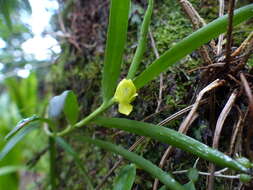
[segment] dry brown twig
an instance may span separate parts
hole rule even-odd
[[[244,52],[250,47],[252,47],[253,39],[253,30],[243,42],[231,55],[233,57],[237,56],[243,52]]]
[[[235,124],[233,128],[232,136],[231,138],[229,151],[229,155],[232,156],[234,152],[234,150],[236,139],[240,130],[240,129],[242,126],[243,120],[241,110],[240,112],[239,107],[238,109],[239,115],[238,120]]]
[[[213,143],[212,147],[218,149],[220,134],[224,123],[231,109],[234,104],[235,101],[238,94],[237,90],[236,92],[235,90],[231,95],[225,106],[222,111],[217,121],[217,122],[214,135]]]
[[[234,154],[236,154],[241,155],[242,151],[242,142],[243,142],[242,138],[243,134],[244,124],[249,112],[249,106],[246,111],[243,115],[243,117],[241,125],[238,132],[237,138],[235,144],[234,150]]]
[[[253,131],[252,127],[253,121],[253,97],[250,86],[246,78],[243,73],[240,73],[240,78],[242,82],[244,88],[249,101],[249,118],[248,116],[249,122],[249,126],[247,128],[246,145],[246,151],[251,160],[253,160],[253,153],[250,148],[251,144],[251,142],[253,135]]]
[[[157,107],[155,111],[155,113],[159,112],[162,101],[162,94],[164,86],[163,83],[163,73],[161,73],[160,76],[159,94],[157,103]],[[151,31],[151,29],[149,29],[149,34],[151,41],[151,45],[154,53],[157,59],[160,57],[159,53],[157,49],[155,41],[153,35]]]
[[[195,68],[187,72],[190,73],[196,71],[196,70],[207,69],[218,67],[222,67],[226,64],[222,62],[217,62],[219,63],[214,63],[206,66],[202,66],[197,68]]]
[[[218,39],[217,49],[217,53],[215,54],[220,55],[222,50],[222,45],[224,38],[224,34],[221,34]],[[219,17],[223,16],[224,15],[224,11],[225,5],[224,0],[219,0]]]
[[[183,10],[186,14],[187,16],[190,20],[195,30],[200,28],[207,24],[205,22],[204,20],[195,9],[191,3],[187,0],[178,0]],[[212,60],[211,59],[206,45],[204,45],[200,47],[199,52],[205,63],[209,65],[210,64],[212,64]],[[214,50],[215,48],[215,42],[212,40],[210,43],[211,46]]]
[[[184,133],[188,131],[189,125],[190,122],[192,117],[196,112],[201,100],[206,93],[220,86],[224,85],[224,80],[217,79],[211,83],[203,89],[200,92],[197,97],[192,109],[185,119],[181,124],[178,131]]]
[[[214,135],[212,147],[216,149],[218,149],[219,141],[222,128],[225,121],[227,117],[230,112],[231,109],[234,104],[235,101],[238,94],[237,91],[233,91],[229,98],[220,115],[217,121]],[[209,178],[208,189],[210,190],[214,189],[214,175],[210,175]],[[210,170],[209,170],[211,174],[213,174],[215,170],[215,166],[214,164],[210,164]]]
[[[234,14],[235,0],[229,0],[228,15],[228,24],[226,38],[227,39],[226,46],[226,59],[225,59],[227,64],[229,64],[231,59],[231,51],[233,36],[232,37],[233,27],[233,18]]]

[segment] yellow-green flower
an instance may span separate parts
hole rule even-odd
[[[115,101],[119,103],[119,107],[118,108],[119,112],[123,114],[128,115],[130,114],[133,108],[134,107],[130,104],[135,98],[138,94],[136,92],[136,88],[131,79],[124,79],[118,84],[114,97]]]

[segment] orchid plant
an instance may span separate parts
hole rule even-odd
[[[244,177],[250,179],[252,174],[252,164],[246,164],[230,157],[217,150],[213,149],[202,143],[190,137],[168,128],[147,123],[128,119],[103,117],[100,115],[114,104],[118,102],[118,111],[123,114],[128,115],[133,111],[133,102],[137,95],[141,98],[142,94],[137,94],[137,90],[141,88],[181,59],[214,38],[225,32],[228,24],[228,16],[226,15],[215,20],[186,37],[165,52],[161,57],[156,60],[137,76],[136,73],[143,57],[147,40],[147,35],[150,23],[153,7],[153,0],[148,0],[148,7],[145,14],[141,29],[137,48],[127,76],[123,80],[119,80],[124,49],[126,41],[128,25],[128,18],[131,0],[111,0],[109,25],[108,28],[104,67],[102,75],[102,96],[103,102],[100,106],[87,116],[79,121],[79,108],[76,96],[72,91],[65,91],[61,95],[53,97],[50,102],[49,107],[48,118],[38,116],[34,116],[22,121],[11,132],[8,136],[8,142],[0,154],[1,159],[27,134],[34,129],[38,130],[41,127],[35,127],[30,124],[36,121],[46,123],[45,132],[49,137],[50,153],[50,179],[51,189],[56,189],[56,175],[55,171],[56,147],[56,143],[60,146],[73,157],[76,163],[81,169],[89,189],[94,189],[92,182],[78,155],[69,144],[64,141],[64,136],[70,135],[73,130],[82,127],[89,127],[91,123],[102,127],[115,128],[135,134],[152,138],[181,149],[220,166],[231,169],[243,174]],[[149,161],[138,155],[112,143],[88,137],[80,136],[77,140],[81,141],[85,143],[90,143],[120,155],[126,159],[130,160],[133,164],[125,167],[117,178],[114,189],[131,189],[136,175],[136,165],[161,181],[168,189],[177,190],[192,189],[196,180],[190,180],[191,185],[182,185],[172,177],[172,175],[164,171]],[[253,16],[253,3],[234,11],[234,25],[237,25]],[[58,124],[58,120],[63,113],[69,125],[63,131],[59,131]],[[118,188],[120,183],[124,188]],[[128,176],[128,180],[121,180]]]

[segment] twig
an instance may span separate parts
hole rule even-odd
[[[234,128],[232,134],[231,140],[230,142],[229,155],[232,156],[233,154],[234,149],[237,135],[238,135],[238,131],[239,132],[242,125],[242,120],[243,122],[242,115],[241,111],[239,111],[239,117],[237,122],[234,126]]]
[[[231,55],[233,57],[238,56],[238,55],[242,53],[240,52],[246,52],[244,51],[250,47],[252,47],[253,35],[253,30],[243,42]]]
[[[238,91],[234,91],[231,95],[225,106],[222,111],[217,121],[216,127],[214,135],[213,143],[212,147],[217,149],[218,148],[220,135],[223,125],[236,99],[238,93],[236,92]]]
[[[229,99],[226,104],[218,118],[216,125],[213,141],[212,147],[216,149],[218,149],[219,141],[222,128],[225,121],[236,99],[238,93],[236,92],[238,91],[233,91],[233,92],[229,98]],[[211,174],[209,178],[208,189],[210,190],[214,189],[214,176],[213,174],[215,169],[215,165],[214,164],[210,164],[210,172],[212,175]]]
[[[252,124],[253,122],[253,97],[250,86],[249,85],[246,78],[243,73],[240,73],[240,78],[242,82],[244,88],[247,96],[249,100],[249,125],[247,129],[246,145],[246,149],[247,153],[251,159],[252,161],[253,157],[252,152],[250,150],[251,138],[252,140],[253,134]]]
[[[215,88],[224,84],[224,81],[222,80],[217,79],[207,86],[202,90],[200,92],[198,95],[196,100],[191,111],[190,112],[187,116],[185,120],[182,123],[179,128],[179,132],[180,132],[184,133],[188,131],[190,120],[191,122],[191,119],[195,112],[196,112],[201,100],[205,93],[208,93],[206,92],[210,91]]]
[[[200,28],[206,25],[205,21],[204,20],[198,13],[193,6],[188,0],[178,0],[183,10],[186,14],[190,20],[195,30]],[[212,61],[209,55],[207,48],[208,47],[204,45],[200,47],[199,52],[201,56],[206,64],[212,64]],[[212,41],[210,45],[213,46],[212,44],[214,44],[213,41]]]
[[[232,179],[238,179],[240,178],[240,174],[236,175],[224,175],[219,173],[221,172],[216,172],[215,171],[214,176],[217,177]],[[173,174],[183,174],[188,172],[188,170],[182,170],[180,171],[175,171],[171,173]],[[212,173],[204,172],[199,171],[198,173],[201,175],[210,176],[211,174]]]
[[[204,20],[198,13],[193,6],[188,0],[179,0],[179,2],[182,8],[192,23],[194,27],[194,29],[198,29],[205,25],[206,25],[206,24]]]
[[[199,69],[207,69],[217,67],[222,67],[226,64],[222,62],[217,62],[219,63],[213,63],[209,65],[196,68],[195,68],[191,70],[187,72],[190,73]]]
[[[159,93],[158,101],[157,102],[157,107],[155,111],[155,113],[159,112],[162,101],[162,97],[163,87],[164,86],[163,83],[163,75],[161,72],[160,77]],[[151,29],[149,29],[149,34],[151,41],[151,45],[153,50],[156,57],[157,60],[160,56],[158,51],[156,45],[153,35],[151,31]]]
[[[248,107],[245,113],[244,113],[241,125],[240,129],[239,127],[238,135],[235,145],[235,149],[234,154],[239,154],[239,156],[242,152],[242,139],[243,133],[244,123],[249,113],[249,107]]]
[[[33,158],[26,162],[26,165],[30,166],[28,167],[30,168],[34,167],[40,159],[46,152],[47,154],[48,149],[49,151],[49,146],[46,146],[46,147],[37,153]]]
[[[240,73],[240,78],[244,87],[246,94],[249,100],[250,111],[252,110],[253,112],[253,97],[250,86],[249,85],[246,78],[245,77],[243,73]]]
[[[235,0],[229,0],[228,17],[228,23],[227,34],[226,38],[227,36],[226,49],[226,62],[227,64],[230,63],[231,55],[231,51],[233,36],[232,38],[233,26],[233,18],[234,14]]]
[[[224,34],[221,34],[218,39],[217,50],[217,55],[220,55],[222,50],[222,43],[224,38]],[[224,0],[219,0],[219,17],[220,17],[224,15],[224,6],[225,8]]]
[[[160,125],[164,125],[173,120],[178,118],[184,114],[185,113],[191,110],[194,105],[191,105],[175,113],[167,118],[160,122]],[[207,100],[205,99],[200,101],[200,105],[207,103]]]

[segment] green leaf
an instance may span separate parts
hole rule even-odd
[[[79,111],[77,98],[75,94],[71,91],[64,91],[61,95],[57,96],[54,97],[50,100],[48,114],[49,112],[49,117],[53,119],[59,119],[63,112],[66,117],[66,118],[71,125],[74,125],[78,119],[79,115]]]
[[[160,126],[138,121],[120,118],[113,118],[99,117],[91,121],[95,124],[110,128],[115,128],[137,134],[143,136],[149,137],[157,140],[161,142],[166,143],[183,150],[191,153],[203,159],[207,160],[216,164],[223,167],[227,167],[235,170],[245,172],[249,172],[249,169],[244,166],[237,161],[215,149],[213,149],[206,145],[190,137],[180,133],[174,130]]]
[[[121,147],[108,142],[107,141],[97,140],[87,137],[86,137],[81,136],[76,139],[83,142],[87,142],[95,145],[108,151],[110,151],[116,154],[118,154],[127,159],[141,168],[152,175],[155,178],[157,178],[170,189],[173,190],[184,190],[184,188],[173,178],[171,176],[168,172],[165,172],[155,165],[148,160],[147,160],[140,156]]]
[[[18,123],[5,137],[5,140],[9,140],[10,138],[24,127],[32,123],[33,122],[37,121],[49,123],[47,124],[51,125],[52,123],[49,119],[38,117],[40,116],[34,115],[31,117],[23,119],[20,121]]]
[[[159,190],[167,190],[166,186],[162,186]]]
[[[226,31],[228,23],[228,17],[227,15],[217,19],[198,30],[191,34],[175,45],[169,50],[164,53],[160,58],[156,60],[143,71],[140,75],[135,78],[134,83],[137,88],[140,88],[156,77],[162,72],[167,70],[171,66],[177,62],[181,59],[212,39],[218,36]],[[249,5],[236,10],[234,14],[234,18],[233,22],[234,26],[248,19],[253,16],[253,4]]]
[[[132,62],[127,76],[127,79],[131,79],[134,78],[136,72],[142,59],[143,55],[145,51],[147,38],[147,34],[148,32],[151,19],[153,8],[153,0],[149,0],[149,4],[146,12],[144,18],[141,28],[140,34],[140,38],[138,43],[138,47],[137,48]]]
[[[17,1],[15,0],[0,0],[0,14],[2,14],[7,25],[9,29],[12,29],[12,24],[11,20],[10,15],[12,11],[12,10],[14,7],[13,5],[17,3]]]
[[[114,190],[131,190],[135,179],[136,173],[136,166],[133,164],[131,164],[126,166],[121,169],[118,176],[116,177],[115,182],[113,189]]]
[[[252,180],[252,176],[251,176],[247,174],[241,174],[240,173],[239,178],[242,183],[248,183]]]
[[[5,167],[0,167],[0,176],[6,175],[12,173],[16,172],[20,170],[25,169],[25,167],[23,166],[3,166]]]
[[[194,183],[191,181],[188,182],[188,183],[184,185],[185,190],[196,190]]]
[[[82,174],[83,174],[84,179],[87,183],[90,189],[94,189],[89,176],[88,175],[87,171],[84,165],[80,159],[79,156],[69,144],[63,139],[59,137],[56,137],[56,143],[62,147],[71,157],[73,157],[74,160],[76,164],[80,169]]]
[[[250,161],[248,161],[250,160],[244,157],[238,157],[240,158],[236,158],[236,160],[247,168],[251,168],[252,166]]]
[[[118,79],[120,74],[120,69],[127,36],[128,20],[129,11],[130,5],[130,0],[111,0],[110,12],[109,25],[107,35],[107,41],[105,53],[105,58],[103,71],[102,82],[102,89],[103,101],[106,102],[112,97],[116,88]]]
[[[27,126],[27,127],[21,130],[14,136],[10,139],[1,151],[0,154],[0,160],[1,160],[14,148],[16,144],[22,140],[27,134],[34,130],[38,128],[40,126],[36,126],[32,125],[31,126]]]
[[[188,174],[188,178],[193,182],[196,183],[198,179],[199,175],[198,170],[195,168],[190,168],[188,171],[187,176]]]
[[[20,129],[34,121],[36,121],[39,117],[35,115],[33,115],[33,116],[22,120],[18,122],[18,123],[5,137],[6,141],[7,140],[20,130]]]

